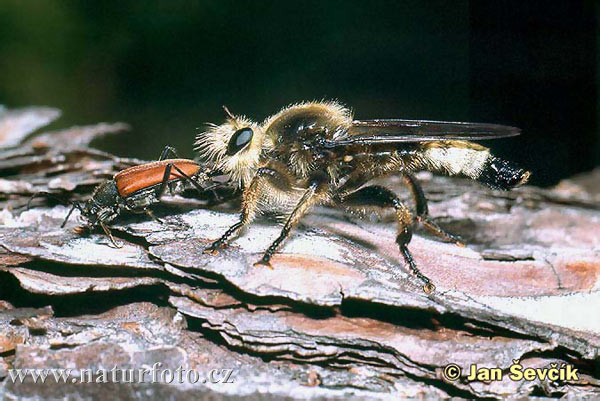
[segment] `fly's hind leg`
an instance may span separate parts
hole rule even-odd
[[[305,213],[314,205],[319,202],[323,201],[326,197],[328,185],[328,177],[324,174],[318,174],[311,179],[308,187],[292,212],[288,217],[280,234],[276,240],[272,243],[263,255],[262,259],[253,265],[264,265],[272,268],[270,264],[270,259],[284,240],[288,237],[291,230],[298,222]]]
[[[349,209],[356,208],[363,209],[372,207],[385,208],[394,208],[398,224],[398,233],[396,238],[396,242],[403,257],[413,273],[418,278],[424,283],[423,290],[428,294],[434,291],[435,287],[429,278],[422,273],[418,268],[408,248],[408,244],[412,237],[412,231],[415,221],[410,211],[393,192],[383,186],[367,186],[337,199],[340,205]]]
[[[289,188],[291,184],[288,176],[272,167],[263,167],[258,169],[247,188],[244,191],[242,199],[242,208],[239,221],[232,226],[217,240],[204,250],[204,253],[216,255],[220,249],[226,247],[230,238],[251,222],[254,218],[258,210],[258,203],[261,196],[267,183],[279,189]]]
[[[427,200],[421,187],[415,177],[409,173],[404,173],[403,177],[412,194],[416,208],[417,220],[420,221],[427,230],[438,237],[448,242],[453,242],[459,246],[464,247],[465,245],[458,236],[447,232],[438,225],[438,224],[431,220],[428,209]]]

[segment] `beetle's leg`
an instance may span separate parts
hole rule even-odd
[[[66,224],[73,212],[76,208],[77,207],[76,203],[73,203],[73,205],[71,209],[69,211],[62,224],[61,223],[61,228],[64,228]]]
[[[99,223],[104,232],[109,238],[113,245],[117,248],[122,248],[123,246],[122,244],[118,244],[115,240],[112,234],[112,233],[106,224],[102,222]]]
[[[398,234],[396,239],[399,249],[414,275],[420,279],[424,284],[423,288],[426,293],[430,293],[434,291],[435,287],[429,278],[424,275],[417,267],[411,254],[407,247],[412,237],[412,230],[415,220],[410,211],[400,200],[394,193],[385,187],[373,185],[364,187],[347,195],[342,195],[336,199],[341,205],[349,209],[362,209],[375,207],[384,208],[394,208],[398,224]]]
[[[184,179],[189,182],[200,192],[204,192],[206,189],[201,186],[197,181],[197,179],[187,174],[177,166],[169,162],[165,167],[165,169],[162,180],[160,185],[157,189],[155,195],[157,199],[160,199],[164,194],[168,186],[172,170],[174,170]]]
[[[172,163],[168,163],[165,167],[165,170],[161,182],[160,186],[156,189],[155,194],[156,199],[159,200],[164,194],[168,186],[169,180],[171,173],[173,165]]]
[[[207,190],[211,190],[215,187],[213,186],[207,188],[203,188],[197,181],[196,175],[192,176],[190,176],[183,171],[178,167],[175,165],[173,165],[173,169],[175,169],[183,178],[189,182],[201,193]]]
[[[167,145],[163,150],[160,155],[158,161],[160,161],[171,158],[178,158],[177,153],[175,148]]]
[[[76,208],[81,212],[82,210],[81,205],[76,201],[74,201],[73,204],[72,208],[69,211],[62,224],[61,223],[61,228],[64,228],[72,213]]]
[[[247,188],[244,191],[242,199],[242,209],[240,215],[240,220],[232,226],[216,241],[209,247],[204,250],[204,253],[208,253],[214,255],[218,254],[218,250],[226,246],[230,238],[253,220],[258,210],[258,203],[266,183],[270,184],[278,189],[290,188],[290,178],[285,174],[271,167],[263,167],[258,169]]]
[[[163,150],[160,155],[158,159],[158,161],[160,161],[171,158],[177,158],[178,156],[175,148],[167,145]],[[165,185],[165,177],[163,177],[163,180],[160,191],[161,191],[160,195],[158,195],[158,190],[157,193],[157,198],[160,198],[164,193],[166,189],[162,187],[162,185]],[[167,185],[170,191],[171,195],[173,195],[173,193],[172,188]],[[170,174],[168,174],[167,176],[166,174],[167,180],[166,182],[168,182],[168,178]]]
[[[177,153],[175,148],[167,145],[162,151],[160,157],[159,155],[158,161],[160,161],[171,158],[178,158]],[[162,189],[161,197],[164,193],[164,189]],[[169,188],[171,193],[172,196],[173,194],[171,188]],[[169,175],[166,176],[169,177]]]
[[[327,199],[328,197],[328,178],[326,174],[321,174],[312,178],[308,187],[302,197],[297,204],[293,211],[289,216],[279,236],[268,248],[259,262],[255,263],[255,265],[264,265],[271,267],[269,262],[272,256],[280,245],[287,237],[292,229],[298,222],[303,215],[314,205]]]
[[[405,172],[403,175],[404,179],[412,194],[416,207],[417,218],[429,232],[449,242],[453,242],[462,247],[465,246],[459,237],[447,232],[431,219],[429,215],[427,201],[421,186],[413,175]]]
[[[145,214],[158,223],[167,226],[171,228],[180,229],[183,227],[189,227],[189,226],[185,224],[173,223],[167,222],[157,217],[151,209],[146,207],[146,208],[137,209],[133,208],[128,208],[127,210],[131,212],[131,213],[140,214],[144,213]]]
[[[155,215],[150,209],[146,208],[147,209],[143,209],[144,214],[145,213],[151,218],[155,221],[161,224],[168,224],[166,223]]]

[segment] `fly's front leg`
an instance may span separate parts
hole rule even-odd
[[[416,207],[417,218],[428,231],[446,241],[455,243],[459,246],[463,247],[466,245],[456,236],[447,232],[431,219],[429,215],[427,201],[422,189],[415,177],[409,173],[404,173],[403,177],[412,194]]]
[[[255,263],[255,265],[264,265],[272,268],[270,265],[270,259],[280,245],[287,237],[292,229],[298,222],[303,215],[315,204],[323,201],[327,198],[328,188],[328,179],[327,175],[323,173],[313,177],[310,182],[308,188],[304,193],[302,197],[288,218],[279,236],[268,248],[260,261]]]
[[[412,237],[412,230],[415,220],[410,211],[399,199],[393,192],[386,188],[381,186],[367,186],[349,194],[335,199],[342,205],[349,209],[363,209],[371,207],[390,208],[395,209],[398,226],[398,233],[396,238],[396,242],[403,257],[415,276],[421,280],[424,284],[423,291],[429,294],[434,291],[435,287],[429,278],[418,269],[408,248],[408,244]]]
[[[240,214],[240,220],[232,226],[217,240],[209,247],[203,251],[206,253],[216,255],[220,249],[226,247],[230,238],[253,220],[258,209],[258,202],[264,190],[264,187],[267,182],[276,187],[276,188],[289,187],[289,180],[286,175],[271,167],[263,167],[258,169],[250,184],[244,191],[242,201],[242,210]]]

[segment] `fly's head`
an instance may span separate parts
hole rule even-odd
[[[210,124],[206,131],[199,133],[196,137],[194,149],[197,153],[201,163],[207,166],[213,174],[218,173],[229,175],[232,183],[238,187],[247,186],[259,166],[264,149],[268,145],[265,140],[264,132],[261,126],[242,116],[234,116],[226,110],[229,116],[224,124],[218,125]]]

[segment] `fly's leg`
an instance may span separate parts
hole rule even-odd
[[[242,201],[242,209],[240,215],[240,220],[232,226],[217,240],[210,246],[203,251],[206,253],[216,255],[220,249],[226,247],[230,238],[253,220],[258,210],[258,204],[260,197],[264,190],[266,184],[268,183],[279,189],[290,187],[290,180],[286,175],[271,167],[263,167],[258,169],[255,175],[248,186],[244,191]]]
[[[418,268],[408,248],[408,244],[412,237],[412,230],[415,220],[410,211],[399,199],[393,192],[383,186],[367,186],[349,194],[336,199],[341,205],[349,209],[356,208],[362,209],[371,207],[388,208],[394,208],[398,224],[398,234],[396,238],[396,242],[404,259],[409,266],[414,275],[424,283],[423,289],[425,293],[430,294],[435,290],[435,287],[429,278],[422,273]]]
[[[114,237],[113,237],[112,233],[106,224],[102,222],[99,223],[104,232],[109,238],[112,244],[117,248],[121,248],[124,246],[123,245],[116,242]]]
[[[422,189],[415,177],[409,173],[404,173],[403,177],[412,194],[416,207],[417,218],[429,232],[448,242],[453,242],[459,246],[464,247],[465,245],[459,237],[447,232],[436,223],[430,219],[426,198]]]
[[[272,268],[270,264],[270,260],[273,255],[281,244],[288,236],[293,227],[296,225],[301,218],[313,205],[326,199],[328,178],[325,174],[314,176],[310,182],[309,186],[296,206],[288,218],[279,236],[269,247],[264,254],[261,260],[255,263],[254,265],[264,265]]]

